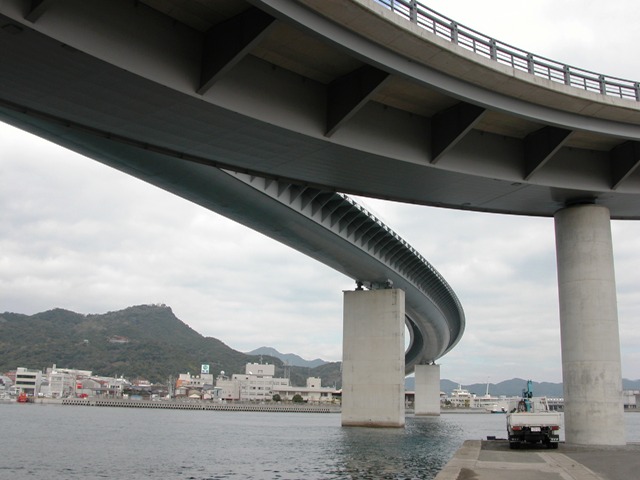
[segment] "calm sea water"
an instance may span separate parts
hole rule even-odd
[[[339,414],[314,414],[164,410],[35,405],[0,404],[0,479],[97,479],[101,478],[164,479],[432,479],[465,440],[505,436],[505,419],[503,415],[479,414],[444,414],[439,417],[419,418],[408,415],[406,429],[341,428]],[[640,442],[640,414],[626,414],[628,441]]]

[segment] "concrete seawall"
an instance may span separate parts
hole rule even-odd
[[[341,408],[333,406],[307,405],[284,405],[280,404],[276,405],[258,404],[224,404],[200,402],[153,401],[142,400],[88,399],[69,398],[60,400],[45,400],[47,401],[38,400],[34,403],[70,405],[81,406],[104,407],[140,408],[163,409],[196,410],[263,412],[320,413],[339,413]]]

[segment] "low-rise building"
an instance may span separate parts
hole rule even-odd
[[[216,380],[216,386],[214,390],[214,398],[231,401],[245,401],[260,402],[271,401],[275,392],[278,388],[285,387],[290,385],[288,378],[280,378],[274,377],[275,373],[275,365],[258,363],[247,363],[245,367],[245,374],[236,373],[229,378],[221,371]]]
[[[274,389],[274,394],[278,394],[282,400],[292,400],[295,395],[300,395],[305,402],[312,403],[331,403],[337,400],[336,392],[334,388],[328,387],[322,387],[320,377],[308,377],[306,383],[306,387],[300,387],[288,386],[276,389]]]
[[[262,402],[272,400],[274,392],[277,388],[291,385],[288,379],[274,377],[275,373],[275,365],[269,364],[247,363],[244,374],[233,374],[230,379],[223,372],[217,377],[214,392],[214,398],[231,401],[255,401]]]
[[[82,396],[95,397],[106,397],[111,398],[122,397],[124,389],[130,387],[131,383],[122,377],[118,378],[112,377],[96,376],[92,374],[92,371],[67,368],[59,368],[55,364],[46,370],[41,390],[43,396],[54,398],[62,398]]]
[[[24,393],[30,396],[37,396],[40,392],[40,388],[42,381],[42,373],[38,370],[31,370],[22,367],[18,367],[15,376],[15,387],[18,393]]]
[[[102,386],[101,391],[103,396],[110,398],[119,398],[123,397],[124,390],[131,387],[131,382],[130,382],[122,376],[116,377],[92,376],[91,378],[99,382]]]
[[[260,402],[271,401],[276,393],[283,400],[292,400],[296,394],[301,396],[304,401],[315,403],[334,402],[334,389],[321,386],[321,379],[317,377],[308,377],[305,387],[292,387],[289,379],[275,377],[275,365],[267,364],[247,363],[244,374],[233,374],[230,379],[222,373],[217,377],[214,392],[214,398],[231,401],[253,401]]]
[[[175,397],[196,397],[203,398],[210,395],[208,392],[212,390],[214,386],[214,378],[213,374],[206,373],[202,373],[199,375],[192,375],[188,372],[185,374],[179,374],[175,387]]]
[[[75,393],[76,387],[76,378],[73,374],[63,371],[52,370],[48,375],[49,379],[49,391],[47,396],[51,396],[53,398],[63,398],[71,396]]]
[[[623,393],[623,404],[625,410],[636,410],[638,407],[638,403],[640,399],[640,390],[624,390]]]
[[[2,398],[6,398],[10,395],[11,391],[11,388],[13,384],[12,380],[8,377],[6,376],[0,375],[0,399]]]
[[[42,392],[45,396],[55,398],[64,398],[78,395],[78,390],[83,388],[83,381],[91,377],[92,371],[66,368],[58,368],[54,363],[53,366],[46,369],[45,374],[48,384],[46,388],[42,387]],[[88,392],[79,392],[88,395]]]

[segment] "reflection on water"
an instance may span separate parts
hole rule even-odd
[[[61,479],[112,478],[143,479],[153,478],[194,480],[233,479],[432,479],[465,440],[505,436],[505,415],[475,414],[444,414],[439,417],[407,417],[405,429],[377,429],[340,426],[340,414],[324,414],[149,410],[68,406],[0,404],[0,430],[2,434],[2,451],[0,455],[0,478]],[[640,441],[640,414],[626,414],[629,441]]]
[[[464,438],[464,429],[460,426],[437,417],[419,418],[408,417],[405,429],[376,429],[351,427],[342,429],[337,455],[342,461],[336,476],[339,477],[365,479],[390,478],[431,478],[437,474],[450,458]]]

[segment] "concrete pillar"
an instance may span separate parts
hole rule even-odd
[[[404,291],[396,289],[344,291],[343,359],[342,426],[403,427],[405,423],[404,398],[404,340],[405,300]]]
[[[556,213],[555,218],[563,377],[565,404],[565,438],[568,443],[600,445],[625,445],[625,437],[622,398],[621,364],[617,312],[617,304],[609,210],[605,207],[594,205],[579,205],[565,208]],[[535,359],[535,345],[531,345],[531,359]]]
[[[433,364],[431,365],[416,365],[415,370],[415,416],[423,415],[440,416],[440,366]]]

